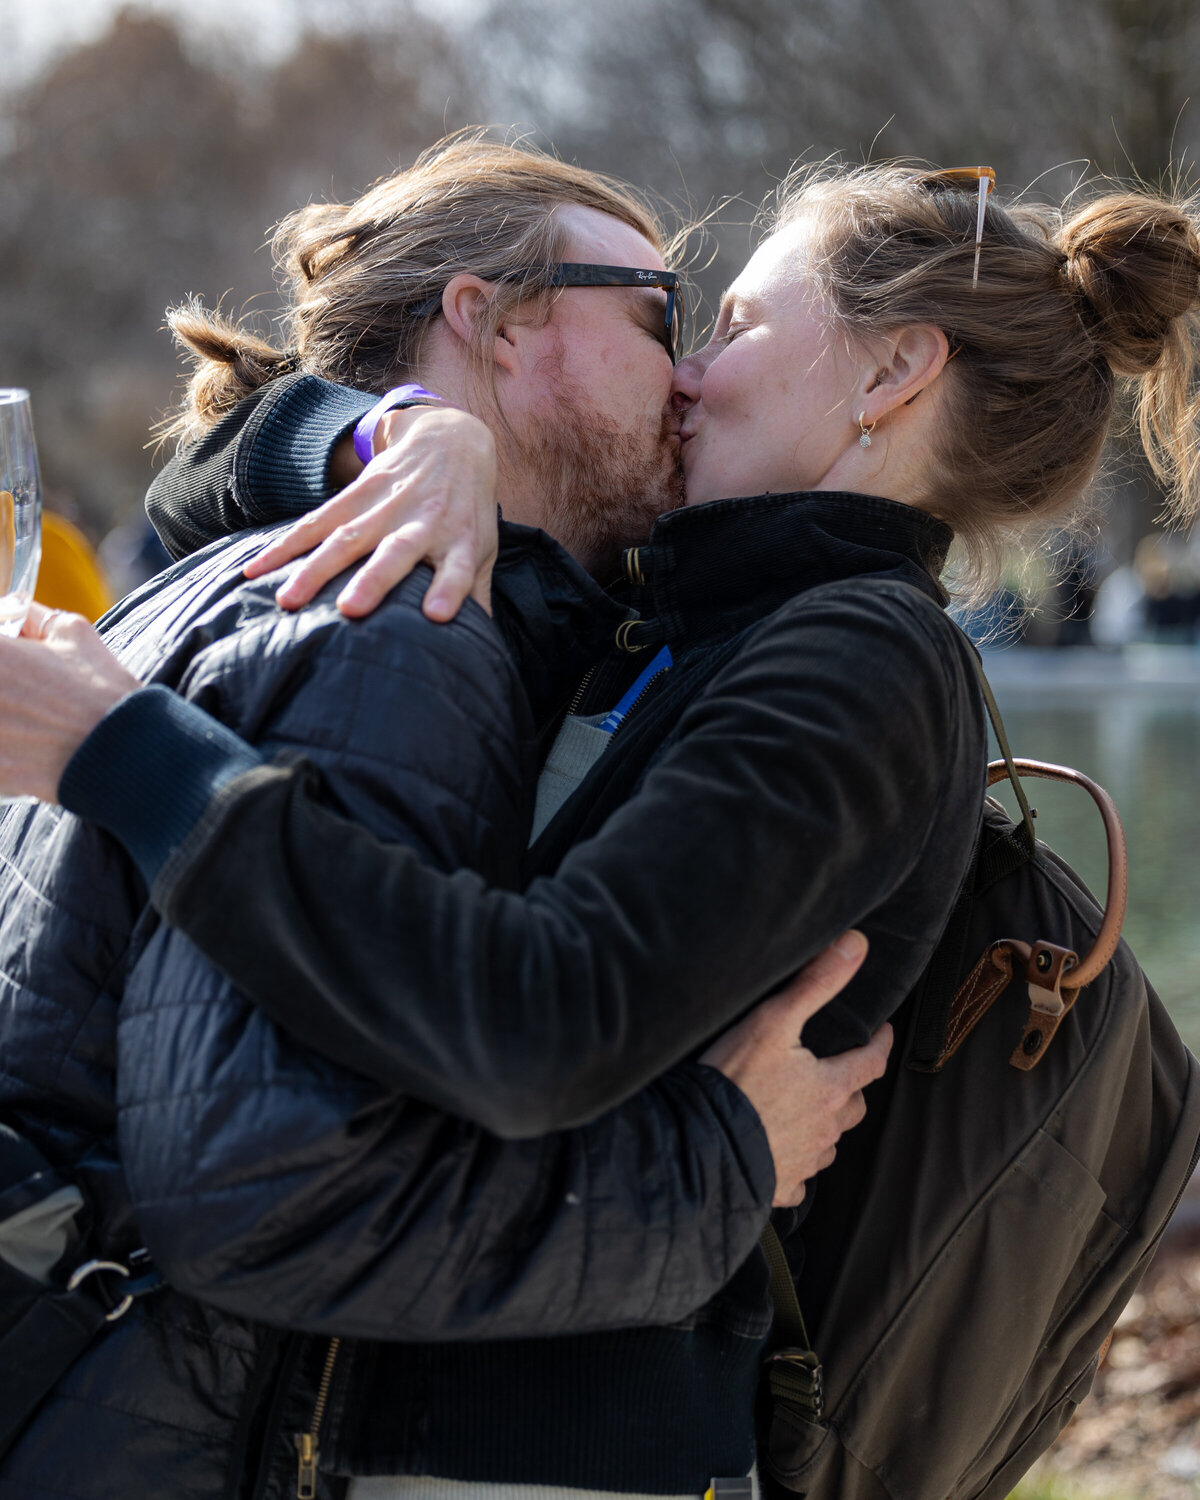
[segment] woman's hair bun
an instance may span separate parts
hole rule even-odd
[[[1097,199],[1063,226],[1058,242],[1066,258],[1065,273],[1083,302],[1085,321],[1112,369],[1118,375],[1139,376],[1148,373],[1160,360],[1175,323],[1200,302],[1200,244],[1195,225],[1183,207],[1135,193],[1115,193]]]

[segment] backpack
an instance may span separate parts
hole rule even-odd
[[[1078,771],[1012,758],[987,682],[982,687],[1004,759],[988,767],[988,786],[1009,775],[1022,812],[1018,824],[988,797],[976,851],[951,918],[920,984],[893,1020],[896,1037],[886,1076],[868,1095],[868,1119],[839,1143],[837,1159],[817,1183],[802,1239],[827,1257],[821,1308],[811,1308],[812,1342],[802,1314],[806,1274],[772,1228],[763,1235],[777,1315],[759,1403],[760,1471],[785,1490],[812,1500],[1002,1500],[1057,1435],[1090,1388],[1117,1317],[1133,1293],[1200,1158],[1200,1071],[1125,943],[1120,942],[1127,868],[1121,823],[1109,796]],[[1104,911],[1069,867],[1036,839],[1021,776],[1070,781],[1092,793],[1105,820],[1111,868]]]
[[[9,1126],[0,1123],[0,1454],[7,1450],[37,1406],[90,1342],[110,1323],[122,1317],[135,1299],[156,1289],[163,1282],[143,1251],[132,1257],[130,1265],[88,1257],[89,1211],[80,1187],[62,1179],[28,1139]]]

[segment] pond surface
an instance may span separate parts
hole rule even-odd
[[[1166,672],[1139,674],[1120,658],[1055,663],[1043,652],[1024,663],[1015,651],[987,655],[987,667],[1015,755],[1067,764],[1085,772],[1109,791],[1121,812],[1129,843],[1130,893],[1125,936],[1191,1049],[1200,1053],[1200,663],[1192,652],[1165,659]],[[1093,890],[1103,891],[1106,879],[1105,841],[1099,816],[1087,794],[1072,788],[1034,780],[1025,785],[1038,814],[1038,836],[1072,864]]]

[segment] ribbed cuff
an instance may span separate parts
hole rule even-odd
[[[59,786],[59,799],[69,811],[96,823],[122,842],[150,887],[164,862],[198,822],[215,792],[233,777],[264,763],[256,750],[202,710],[161,686],[150,686],[126,697],[106,715],[69,761]]]
[[[763,1208],[770,1209],[776,1186],[775,1164],[768,1137],[760,1116],[744,1092],[713,1065],[696,1061],[679,1065],[676,1071],[689,1074],[691,1078],[704,1092],[723,1119],[740,1152],[743,1173]]]
[[[286,390],[264,411],[260,426],[251,421],[237,448],[235,478],[251,526],[294,518],[322,504],[331,494],[326,471],[335,446],[377,402],[379,396],[342,387],[314,377],[306,377]]]

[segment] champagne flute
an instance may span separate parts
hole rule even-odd
[[[0,635],[18,636],[32,600],[41,556],[41,487],[28,390],[0,387]]]

